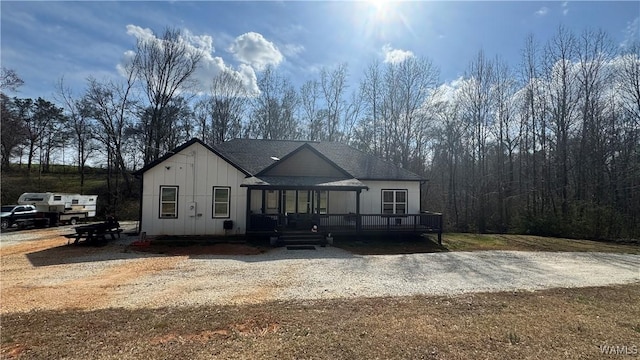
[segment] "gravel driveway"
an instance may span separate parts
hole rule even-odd
[[[123,296],[120,301],[128,306],[161,306],[169,302],[184,304],[255,302],[267,300],[310,299],[353,297],[399,296],[425,294],[441,295],[483,291],[530,290],[553,287],[595,286],[640,281],[640,255],[573,253],[536,253],[499,251],[394,255],[355,256],[338,248],[320,248],[314,251],[293,251],[280,248],[263,255],[236,257],[205,257],[189,259],[178,263],[171,269],[151,275],[137,284],[138,296]],[[181,289],[180,297],[167,296],[167,289]],[[153,294],[149,299],[142,296],[150,287]]]
[[[63,246],[67,239],[58,236],[50,240],[28,240],[7,244],[3,238],[0,250],[2,263],[1,272],[2,313],[36,309],[93,308],[122,307],[126,308],[248,303],[276,300],[419,295],[441,295],[489,291],[531,290],[555,287],[579,287],[640,282],[640,255],[597,253],[556,253],[503,251],[459,252],[401,255],[356,255],[334,247],[318,247],[314,250],[292,250],[277,248],[260,255],[231,256],[227,255],[165,256],[127,251],[125,245],[133,239],[124,239],[102,248]]]

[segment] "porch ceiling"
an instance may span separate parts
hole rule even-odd
[[[357,179],[353,178],[340,178],[318,177],[288,176],[262,176],[258,178],[254,176],[245,179],[241,185],[243,187],[269,189],[307,189],[336,190],[349,191],[361,189],[369,189],[366,185]]]

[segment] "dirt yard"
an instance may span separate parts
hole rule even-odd
[[[0,281],[2,358],[196,358],[455,358],[474,358],[484,354],[491,358],[549,358],[560,353],[567,358],[596,358],[602,355],[601,346],[626,346],[625,352],[638,345],[640,309],[640,256],[632,254],[600,253],[494,251],[417,253],[419,243],[407,247],[416,253],[399,252],[394,255],[362,255],[333,247],[304,250],[270,249],[240,244],[222,244],[188,247],[158,246],[142,249],[129,245],[137,238],[125,236],[102,247],[69,245],[63,236],[70,228],[3,233],[0,245]]]
[[[257,248],[240,244],[219,244],[195,248],[160,246],[139,248],[129,245],[136,240],[135,236],[122,235],[120,239],[108,243],[104,246],[96,246],[83,244],[75,245],[61,235],[73,232],[71,226],[62,228],[15,231],[3,235],[2,244],[0,248],[1,284],[0,292],[2,301],[1,313],[30,311],[44,309],[81,309],[88,310],[112,306],[114,297],[119,294],[119,288],[128,284],[135,284],[136,280],[175,269],[178,264],[195,255],[211,254],[222,255],[245,255],[261,253]]]

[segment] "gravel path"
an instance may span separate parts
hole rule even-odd
[[[470,292],[516,290],[531,290],[555,287],[580,287],[627,283],[640,281],[640,255],[590,253],[539,253],[500,251],[394,255],[356,256],[336,248],[320,248],[314,251],[292,251],[281,248],[259,256],[227,257],[198,257],[179,262],[174,267],[139,280],[134,288],[142,292],[133,297],[126,289],[116,302],[124,306],[161,306],[167,302],[188,305],[207,303],[234,303],[257,302],[268,300],[311,299],[354,297],[400,296],[425,294],[432,295],[455,294]],[[180,294],[174,294],[173,289],[177,289]]]
[[[125,238],[102,248],[64,246],[66,239],[57,235],[48,240],[41,240],[42,234],[34,231],[32,237],[12,242],[3,236],[0,252],[2,263],[0,275],[1,283],[2,313],[38,309],[94,308],[123,307],[127,308],[249,303],[277,300],[420,295],[448,295],[472,292],[524,290],[532,290],[555,287],[580,287],[640,282],[640,255],[599,253],[563,253],[496,251],[392,255],[356,255],[334,247],[318,247],[314,250],[292,250],[277,248],[260,255],[213,255],[167,256],[127,251],[125,246],[134,239]]]

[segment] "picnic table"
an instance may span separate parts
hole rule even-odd
[[[122,231],[118,222],[115,219],[111,218],[106,221],[101,223],[85,225],[75,227],[75,233],[66,235],[64,236],[69,239],[68,244],[74,238],[74,244],[77,244],[83,240],[87,242],[103,242],[107,241],[107,236],[109,236],[111,240],[115,240],[116,236],[119,238]]]

